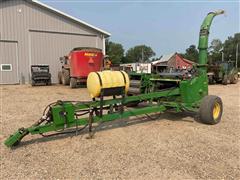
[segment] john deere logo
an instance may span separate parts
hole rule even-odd
[[[89,56],[94,57],[98,55],[95,53],[84,53],[84,56]]]

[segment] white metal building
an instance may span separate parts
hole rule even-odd
[[[105,54],[105,38],[110,36],[110,33],[100,29],[85,22],[68,15],[44,4],[38,1],[32,0],[1,0],[0,3],[0,77],[0,84],[16,84],[30,81],[30,65],[35,64],[49,64],[53,82],[57,82],[57,73],[60,67],[59,57],[66,55],[71,50],[76,47],[94,47],[102,49]]]

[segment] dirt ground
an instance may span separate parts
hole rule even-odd
[[[156,120],[151,120],[145,117],[136,117],[132,119],[118,120],[112,123],[106,124],[104,128],[100,129],[91,140],[86,139],[87,134],[61,136],[48,138],[43,138],[39,135],[28,135],[19,147],[13,150],[8,149],[3,145],[3,141],[12,133],[20,127],[28,127],[40,117],[45,106],[52,102],[60,99],[65,100],[86,100],[90,99],[86,89],[72,89],[63,86],[39,87],[32,87],[28,85],[12,85],[0,86],[1,114],[0,146],[1,154],[0,160],[1,168],[1,179],[113,179],[240,179],[240,83],[237,85],[214,85],[210,86],[210,94],[218,95],[222,98],[224,105],[224,112],[222,120],[219,124],[213,126],[205,125],[195,121],[193,117],[186,113],[169,113],[163,114]]]

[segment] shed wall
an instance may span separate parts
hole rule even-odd
[[[6,84],[10,83],[13,84],[17,84],[18,82],[18,57],[17,42],[4,41],[0,41],[0,84]],[[4,66],[5,65],[6,65],[12,68],[11,69],[6,71],[2,70],[2,66]]]
[[[65,17],[57,14],[46,8],[21,0],[12,0],[0,2],[0,40],[16,41],[18,43],[19,75],[19,82],[29,81],[30,71],[29,71],[31,63],[37,63],[46,62],[46,64],[51,64],[51,73],[53,73],[53,82],[56,82],[56,70],[55,68],[59,66],[59,57],[65,55],[72,49],[75,47],[84,46],[90,46],[103,49],[103,35],[99,32],[86,26],[87,25],[80,24]],[[41,52],[45,52],[43,56]],[[41,32],[46,34],[41,34]],[[42,59],[44,55],[44,60]]]
[[[44,32],[30,32],[30,39],[31,47],[30,51],[31,53],[30,64],[49,64],[52,75],[52,80],[53,82],[57,82],[57,76],[59,69],[60,71],[61,65],[59,59],[60,56],[63,56],[68,54],[72,49],[71,47],[85,46],[90,47],[95,47],[97,42],[96,41],[96,37],[94,36],[85,36],[81,35],[65,34],[54,33]],[[47,40],[49,43],[47,46],[45,45]]]

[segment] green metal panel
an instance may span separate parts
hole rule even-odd
[[[57,106],[53,107],[51,111],[53,116],[51,117],[53,117],[53,121],[55,125],[56,129],[58,129],[58,127],[63,125],[63,123],[67,125],[68,124],[72,122],[73,122],[75,111],[74,112],[74,107],[72,103],[65,103],[61,105],[55,105]]]
[[[186,105],[190,105],[194,103],[199,103],[199,102],[202,98],[208,94],[208,89],[207,76],[201,75],[203,76],[196,77],[189,81],[190,80],[181,81],[180,86],[180,92],[182,100],[182,102],[188,104]]]

